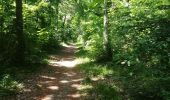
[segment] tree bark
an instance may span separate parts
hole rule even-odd
[[[108,28],[108,6],[107,5],[108,1],[106,0],[104,0],[104,25],[103,38],[103,42],[104,56],[106,59],[112,59],[112,53],[111,49],[110,40]]]
[[[21,64],[25,61],[24,60],[25,54],[24,56],[25,48],[25,41],[23,29],[23,21],[22,8],[23,10],[22,5],[22,0],[16,0],[16,36],[18,44],[16,49],[16,53],[15,57],[16,65],[17,63]]]
[[[57,1],[56,6],[56,27],[57,29],[56,34],[58,32],[59,26],[58,28],[58,23],[59,11],[59,1]]]

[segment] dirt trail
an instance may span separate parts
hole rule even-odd
[[[32,75],[27,81],[26,89],[24,90],[22,94],[18,95],[18,98],[21,100],[82,100],[82,94],[80,93],[81,89],[81,83],[83,79],[82,73],[78,72],[80,71],[76,69],[76,63],[74,55],[76,48],[74,45],[68,45],[70,46],[65,46],[59,54],[55,55],[49,55],[49,65],[45,68],[39,73],[35,75]]]

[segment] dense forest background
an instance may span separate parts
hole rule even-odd
[[[49,53],[55,52],[61,48],[60,44],[64,42],[67,43],[76,43],[78,47],[78,51],[76,53],[77,57],[88,58],[89,62],[81,66],[82,70],[85,71],[87,84],[91,84],[91,77],[97,76],[101,76],[105,78],[104,82],[100,82],[94,89],[88,90],[89,94],[94,94],[98,96],[92,99],[113,100],[125,99],[129,98],[133,100],[170,100],[170,21],[170,0],[14,0],[0,0],[0,95],[6,95],[11,93],[15,93],[23,89],[17,75],[21,69],[23,73],[32,71],[47,63],[46,58]]]

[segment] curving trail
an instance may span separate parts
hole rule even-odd
[[[23,100],[82,100],[83,94],[81,94],[81,91],[82,87],[81,82],[83,81],[83,77],[81,72],[76,68],[76,63],[75,59],[74,54],[76,50],[76,46],[72,45],[68,45],[70,46],[64,46],[62,50],[59,54],[55,55],[49,55],[49,62],[50,62],[48,66],[44,68],[41,72],[36,74],[37,75],[31,75],[29,79],[28,78],[26,82],[26,87],[23,92],[24,93],[19,94],[17,98]]]

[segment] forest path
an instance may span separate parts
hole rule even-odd
[[[81,83],[83,80],[83,76],[81,72],[76,68],[76,65],[77,63],[74,55],[76,50],[76,46],[72,44],[73,45],[65,45],[59,53],[54,55],[49,55],[49,60],[48,58],[49,63],[50,64],[39,73],[37,75],[33,75],[27,80],[27,84],[26,88],[22,94],[18,96],[20,98],[26,100],[82,100],[83,94],[80,93],[81,91],[82,86]]]

